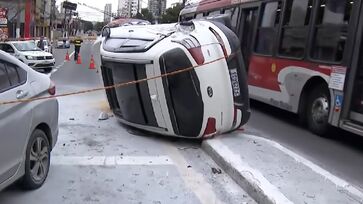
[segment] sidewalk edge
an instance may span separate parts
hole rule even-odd
[[[256,175],[252,172],[243,170],[237,168],[237,165],[230,161],[226,160],[224,156],[222,155],[222,151],[218,151],[214,144],[216,141],[212,139],[202,141],[202,148],[230,177],[243,189],[258,203],[264,204],[268,204],[293,203],[287,199],[283,194],[277,195],[277,199],[274,198],[274,195],[281,193],[272,191],[276,189],[273,189],[268,194],[263,188],[261,184],[262,183],[260,175]]]

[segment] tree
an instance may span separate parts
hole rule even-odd
[[[165,12],[161,17],[160,22],[163,23],[173,23],[178,21],[179,14],[182,8],[182,5],[180,4],[175,4],[177,5],[171,8],[168,8]]]
[[[99,31],[103,30],[101,29],[107,24],[103,22],[96,22],[96,23],[93,28],[95,29],[93,30]]]
[[[82,21],[82,22],[84,26],[82,27],[84,27],[84,31],[90,31],[88,30],[92,31],[94,28],[93,23],[89,21]]]
[[[134,16],[132,17],[139,19],[146,20],[150,22],[153,22],[154,20],[153,14],[146,8],[142,8],[144,9],[141,9],[141,13],[138,13]]]

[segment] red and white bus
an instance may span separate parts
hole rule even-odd
[[[229,14],[232,29],[238,34],[241,42],[242,53],[248,73],[248,83],[251,98],[297,114],[305,121],[310,130],[318,134],[325,134],[330,125],[341,128],[363,136],[363,5],[361,0],[200,0],[188,1],[180,14],[180,20],[188,20],[223,14]]]

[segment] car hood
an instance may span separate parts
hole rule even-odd
[[[42,51],[24,51],[20,53],[23,53],[24,55],[36,57],[39,56],[53,56],[52,54]]]

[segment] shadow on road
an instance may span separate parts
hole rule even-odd
[[[274,117],[274,119],[278,120],[282,122],[298,128],[302,128],[306,129],[308,128],[301,124],[297,115],[293,113],[274,107],[255,100],[251,100],[251,108],[259,111]],[[346,131],[338,128],[332,127],[325,138],[341,144],[354,149],[363,153],[363,137]],[[316,137],[320,137],[317,134]]]

